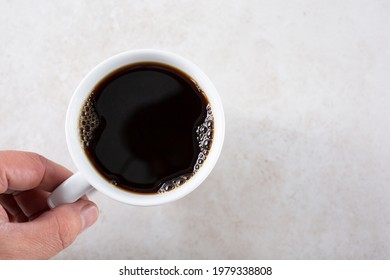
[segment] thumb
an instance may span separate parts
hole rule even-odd
[[[18,252],[18,258],[37,259],[46,259],[51,258],[70,245],[81,232],[96,222],[98,215],[98,210],[95,204],[88,200],[80,200],[71,204],[62,205],[43,214],[31,222],[19,224],[15,224],[15,233],[17,233],[22,241],[15,240],[15,244],[18,248],[14,251]]]

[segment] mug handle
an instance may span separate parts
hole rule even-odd
[[[55,189],[48,198],[47,202],[50,208],[54,208],[62,204],[66,204],[75,202],[88,192],[94,189],[89,182],[85,180],[85,179],[79,171],[66,180]]]

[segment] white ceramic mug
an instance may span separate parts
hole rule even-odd
[[[75,164],[79,171],[59,186],[55,190],[48,199],[48,204],[52,208],[65,203],[70,203],[74,202],[91,190],[95,189],[116,200],[128,204],[142,206],[150,206],[164,204],[182,198],[198,187],[207,177],[215,165],[221,152],[224,139],[225,125],[224,113],[221,101],[216,89],[208,77],[195,65],[191,62],[175,54],[158,50],[144,49],[146,50],[136,50],[124,52],[107,59],[91,70],[81,82],[75,91],[70,102],[67,113],[65,129],[68,148],[71,156]],[[79,120],[81,111],[84,103],[90,95],[95,86],[109,74],[121,67],[140,62],[155,62],[170,65],[186,73],[198,84],[205,94],[210,104],[214,119],[214,132],[212,145],[205,161],[199,170],[187,181],[181,186],[165,193],[147,194],[143,194],[126,191],[112,185],[97,171],[84,152],[80,139],[79,132]]]

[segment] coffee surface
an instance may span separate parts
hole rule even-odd
[[[192,79],[182,72],[167,65],[151,63],[142,63],[124,67],[110,74],[97,85],[84,105],[80,120],[80,136],[85,152],[97,170],[112,184],[130,191],[145,193],[155,193],[161,191],[162,185],[168,191],[167,181],[174,187],[183,182],[176,183],[177,179],[186,181],[199,167],[198,162],[203,162],[208,150],[205,153],[204,141],[210,133],[210,115],[211,111],[206,98],[200,89]],[[205,144],[211,145],[211,138],[209,137]],[[202,129],[207,131],[200,135]]]

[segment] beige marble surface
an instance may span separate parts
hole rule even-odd
[[[123,205],[99,194],[92,198],[99,205],[101,214],[98,223],[81,235],[74,244],[55,258],[60,259],[368,259],[390,259],[390,36],[390,3],[386,1],[233,1],[2,1],[0,5],[0,148],[35,151],[76,171],[68,153],[64,137],[65,112],[72,93],[85,74],[100,61],[121,51],[140,48],[158,48],[178,53],[199,65],[213,80],[223,100],[226,116],[226,141],[220,160],[209,178],[190,196],[165,206],[146,208]]]

